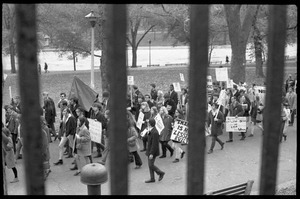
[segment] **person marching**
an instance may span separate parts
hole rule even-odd
[[[180,142],[178,141],[172,140],[173,144],[172,145],[173,150],[174,148],[175,154],[175,160],[172,162],[175,163],[179,162],[179,155],[182,159],[184,157],[185,151],[183,151],[183,150],[180,146]],[[181,109],[177,109],[175,112],[175,116],[174,121],[179,120],[184,120],[185,118],[182,110]]]
[[[77,171],[75,172],[74,176],[78,176],[81,172],[82,167],[89,163],[90,163],[91,149],[91,140],[90,133],[86,126],[86,121],[87,119],[83,116],[79,116],[78,119],[78,131],[75,136],[73,148],[74,149],[73,152],[75,154],[75,158],[77,167]],[[84,159],[84,163],[82,163],[81,159]]]
[[[74,116],[73,117],[69,108],[65,108],[63,111],[63,115],[64,115],[63,119],[62,128],[62,135],[61,140],[59,144],[59,160],[53,164],[56,165],[62,165],[63,163],[62,156],[63,158],[63,147],[68,139],[68,137],[71,133],[72,136],[75,132],[76,134],[76,120]]]
[[[224,120],[224,116],[222,112],[218,110],[218,106],[220,106],[216,103],[214,103],[213,102],[211,111],[209,112],[208,119],[208,126],[211,130],[211,133],[212,141],[210,149],[208,152],[208,154],[214,153],[213,152],[216,140],[221,146],[221,150],[223,150],[224,146],[225,143],[221,141],[218,137],[220,134],[221,136],[223,132],[222,129],[222,124]]]
[[[155,182],[155,180],[154,171],[158,176],[159,174],[159,178],[158,181],[161,181],[163,178],[165,174],[165,172],[161,171],[158,167],[154,165],[156,157],[159,156],[159,134],[155,126],[156,123],[154,119],[150,117],[149,121],[150,127],[150,131],[148,134],[148,143],[147,148],[146,155],[148,158],[148,163],[150,175],[150,179],[145,181],[145,183],[151,183]]]
[[[244,113],[244,111],[241,104],[237,101],[238,99],[238,97],[234,96],[231,98],[231,102],[232,102],[229,107],[229,116],[234,117],[239,117],[243,115]],[[233,142],[233,133],[231,132],[229,132],[229,140],[225,141],[228,142]],[[245,137],[245,133],[243,132],[241,132],[242,136],[242,138]]]

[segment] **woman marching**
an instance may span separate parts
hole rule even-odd
[[[142,161],[137,151],[138,149],[138,143],[137,137],[138,139],[138,134],[134,126],[135,126],[134,118],[130,112],[128,110],[127,113],[127,125],[128,129],[127,133],[128,139],[127,137],[128,147],[129,153],[132,154],[135,160],[136,167],[135,168],[135,169],[139,169],[142,165]]]
[[[90,133],[85,124],[86,122],[86,118],[83,116],[79,116],[78,119],[78,127],[77,132],[75,136],[73,148],[74,149],[73,152],[75,154],[75,158],[77,166],[78,169],[74,175],[74,176],[78,176],[81,172],[82,167],[89,163],[90,163],[91,149],[91,140]]]
[[[208,152],[208,154],[214,153],[213,152],[216,140],[221,146],[221,150],[223,150],[224,146],[224,142],[223,142],[217,137],[223,133],[222,130],[222,124],[224,120],[224,117],[222,112],[218,110],[218,105],[217,103],[213,103],[212,105],[212,109],[209,113],[208,118],[208,127],[212,128],[211,129],[211,133],[212,141],[210,149]]]
[[[166,156],[166,154],[167,148],[170,152],[170,157],[174,156],[173,155],[174,150],[168,143],[170,140],[171,135],[172,131],[172,125],[173,119],[168,113],[168,111],[166,107],[162,106],[160,109],[159,113],[161,116],[164,126],[164,127],[160,134],[159,139],[160,142],[162,147],[162,152],[163,154],[158,158],[165,158]]]

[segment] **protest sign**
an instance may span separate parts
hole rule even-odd
[[[134,76],[127,76],[127,84],[130,85],[134,85]]]
[[[102,126],[101,122],[97,121],[96,121],[93,119],[88,118],[89,124],[89,133],[90,131],[91,140],[94,142],[101,143],[102,133]]]
[[[227,81],[228,79],[228,72],[227,68],[215,68],[216,76],[216,80],[219,81]]]
[[[174,83],[173,84],[175,92],[181,92],[181,90],[180,83],[178,82]]]
[[[160,114],[157,114],[154,118],[155,122],[156,120],[156,125],[155,126],[158,131],[159,135],[164,128],[164,125],[161,117]]]
[[[143,137],[149,132],[150,128],[149,127],[145,128],[140,134],[142,138]]]
[[[265,86],[255,86],[255,95],[259,96],[260,100],[262,104],[265,104],[266,88]]]
[[[11,100],[12,98],[12,93],[11,86],[9,86],[9,94]]]
[[[184,82],[185,80],[184,81],[184,76],[181,72],[180,75],[180,80]]]
[[[228,117],[227,115],[226,120],[226,132],[246,132],[246,117]]]
[[[227,88],[233,88],[233,80],[229,79],[227,81]]]
[[[184,144],[188,144],[188,122],[184,120],[176,120],[174,124],[174,126],[172,131],[171,138],[169,139],[180,142]]]
[[[141,131],[142,123],[143,125],[144,114],[141,112],[139,112],[138,119],[136,123],[137,129],[138,127]]]
[[[212,77],[213,76],[207,76],[207,90],[213,90]]]
[[[224,89],[220,91],[219,97],[216,103],[223,106],[224,108],[226,99],[226,93],[225,89]]]

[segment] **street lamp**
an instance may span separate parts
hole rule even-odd
[[[91,87],[93,90],[95,86],[94,81],[94,29],[96,22],[96,17],[93,11],[90,11],[92,12],[87,15],[84,17],[88,18],[91,24],[92,29],[91,30]]]
[[[149,67],[151,67],[151,40],[147,41],[149,42]]]

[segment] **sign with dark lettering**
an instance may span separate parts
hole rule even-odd
[[[180,142],[184,144],[188,144],[188,122],[184,120],[176,120],[174,124],[174,126],[172,131],[171,138],[169,139]]]
[[[246,132],[246,117],[226,117],[226,132]]]

